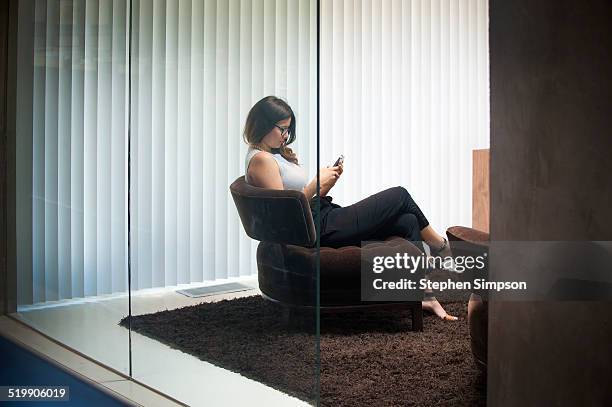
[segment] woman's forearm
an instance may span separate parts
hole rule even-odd
[[[310,200],[316,193],[316,177],[304,187],[302,192],[303,192],[308,200]]]
[[[305,195],[308,200],[310,200],[316,194],[317,182],[317,177],[314,177],[303,189],[302,191]],[[320,187],[320,196],[326,196],[326,195],[329,191],[330,187],[324,187],[322,184]]]
[[[325,196],[326,196],[329,191],[330,190],[332,186],[326,186],[320,185],[320,196],[324,197]],[[316,177],[315,179],[315,189],[316,187]]]

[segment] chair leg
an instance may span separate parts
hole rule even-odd
[[[411,306],[412,318],[412,330],[415,331],[423,331],[423,312],[421,303],[420,302],[416,305]]]

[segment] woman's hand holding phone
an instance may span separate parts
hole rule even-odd
[[[331,168],[334,169],[336,169],[338,175],[337,179],[343,172],[344,155],[340,155],[339,157]]]
[[[327,167],[321,168],[319,176],[320,176],[320,182],[321,196],[325,196],[330,189],[334,186],[342,172],[341,166],[334,167]]]
[[[338,165],[330,167],[329,166],[321,168],[318,175],[319,179],[320,192],[320,196],[326,196],[329,191],[335,184],[343,171],[343,167],[342,160],[340,160]],[[308,198],[312,197],[316,192],[317,181],[317,177],[314,177],[310,183],[305,187],[303,191]]]

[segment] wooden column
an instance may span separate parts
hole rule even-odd
[[[472,227],[482,231],[489,232],[490,203],[489,180],[489,149],[481,149],[477,150],[473,150],[473,185],[472,189],[473,193],[472,206]]]
[[[571,0],[491,0],[489,5],[491,193],[491,242],[612,242],[612,161],[609,156],[612,149],[612,52],[612,2],[605,0],[582,2]],[[568,301],[531,297],[539,301],[508,300],[496,301],[494,292],[489,303],[487,405],[492,406],[609,406],[612,399],[612,309],[610,301]],[[544,275],[542,281],[552,281],[551,275],[562,269],[552,270],[546,263],[552,256],[536,257],[513,245],[503,245],[504,259],[497,255],[495,246],[490,255],[489,276],[498,281],[516,281],[517,263],[503,260],[523,256],[519,263]],[[585,265],[574,270],[589,279],[591,259],[579,258],[579,249],[558,261]],[[597,246],[605,253],[606,243]]]

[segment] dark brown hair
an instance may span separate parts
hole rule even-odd
[[[288,130],[288,137],[287,141],[279,150],[280,154],[289,161],[298,164],[297,156],[287,145],[291,144],[296,138],[296,121],[295,116],[290,106],[283,100],[274,96],[267,96],[260,100],[252,107],[247,116],[243,135],[244,141],[251,146],[262,150],[269,151],[260,141],[273,129],[276,123],[287,118],[291,118],[291,123]]]

